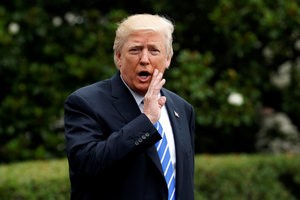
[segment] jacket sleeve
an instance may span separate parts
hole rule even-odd
[[[109,123],[117,123],[110,113],[99,115],[89,103],[89,101],[73,92],[68,98],[65,103],[65,110],[64,117],[65,129],[66,149],[70,167],[72,172],[85,177],[92,177],[105,172],[111,165],[116,165],[130,154],[137,152],[142,152],[151,146],[153,146],[161,137],[149,119],[142,113],[132,120],[126,123],[118,130],[109,133]],[[109,116],[106,119],[105,116]]]

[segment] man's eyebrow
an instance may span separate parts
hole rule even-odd
[[[139,48],[144,46],[143,44],[139,43],[133,43],[127,46],[130,48]],[[152,44],[148,44],[145,46],[149,47],[153,48],[157,48],[160,46],[158,44],[154,43]]]
[[[134,47],[139,47],[144,46],[142,44],[138,43],[134,43],[129,45],[128,44],[129,48]]]

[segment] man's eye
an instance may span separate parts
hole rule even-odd
[[[137,48],[133,48],[128,51],[132,54],[136,54],[139,53],[139,49]]]
[[[154,49],[150,51],[152,55],[157,55],[161,52],[157,49]]]

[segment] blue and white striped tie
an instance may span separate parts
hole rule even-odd
[[[158,142],[155,145],[157,149],[160,159],[162,166],[163,171],[168,188],[168,200],[174,200],[176,199],[175,186],[175,174],[172,162],[171,161],[170,153],[167,140],[166,135],[159,121],[155,124],[155,126],[162,137],[162,139]]]

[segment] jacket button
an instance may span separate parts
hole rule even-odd
[[[147,132],[146,134],[145,132],[145,136],[148,137],[151,135]]]
[[[136,147],[138,144],[139,146],[139,141],[137,139],[135,142]]]
[[[142,139],[144,139],[145,141],[146,137],[145,135],[144,135],[142,135]]]

